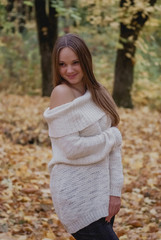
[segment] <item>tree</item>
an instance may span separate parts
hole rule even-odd
[[[130,92],[131,92],[133,81],[134,67],[135,63],[136,41],[138,38],[139,34],[146,22],[149,18],[150,14],[153,10],[153,7],[157,0],[149,0],[146,4],[135,0],[120,0],[120,4],[122,15],[120,25],[120,35],[119,42],[122,46],[122,48],[117,50],[117,54],[115,68],[115,75],[113,93],[113,97],[118,106],[120,106],[128,108],[132,108],[133,106]]]
[[[42,80],[42,95],[45,96],[50,96],[52,89],[52,73],[51,64],[52,66],[51,60],[51,56],[53,47],[58,35],[58,20],[56,14],[57,14],[55,8],[51,6],[51,1],[41,0],[42,1],[36,0],[34,1],[35,5],[35,11],[37,26],[38,34],[39,44],[41,59]]]

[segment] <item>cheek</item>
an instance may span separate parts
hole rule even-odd
[[[62,76],[64,73],[65,72],[63,68],[59,68],[59,74]]]
[[[77,69],[83,76],[83,72],[81,67],[79,66],[78,65]]]

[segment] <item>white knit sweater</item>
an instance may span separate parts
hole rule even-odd
[[[108,216],[109,196],[121,196],[121,190],[123,182],[123,176],[121,158],[121,144],[122,140],[120,132],[116,127],[111,127],[111,119],[93,102],[91,94],[88,90],[83,96],[77,98],[71,102],[62,105],[52,109],[47,108],[44,113],[44,117],[48,124],[53,153],[53,159],[49,162],[50,180],[50,185],[51,193],[55,210],[61,222],[69,233],[74,233],[93,222],[103,217]]]

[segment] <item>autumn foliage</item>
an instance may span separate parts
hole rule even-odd
[[[48,105],[49,99],[47,98],[13,95],[2,92],[0,95],[0,190],[0,239],[7,240],[65,240],[73,239],[65,231],[59,221],[54,211],[49,189],[49,174],[47,169],[47,165],[51,158],[51,153],[50,142],[48,137],[47,126],[42,115],[44,110]],[[148,107],[142,107],[132,110],[119,109],[121,120],[120,127],[123,137],[123,148],[124,184],[122,199],[122,206],[120,211],[116,218],[114,226],[120,240],[159,240],[161,235],[160,225],[161,213],[161,208],[160,203],[161,195],[160,191],[161,185],[161,171],[160,167],[161,161],[160,133],[161,131],[161,118],[160,113],[155,110],[150,111]]]

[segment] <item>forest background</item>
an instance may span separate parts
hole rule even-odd
[[[49,98],[41,95],[48,95],[43,93],[43,73],[41,63],[41,49],[39,48],[38,29],[36,22],[36,10],[43,2],[45,7],[46,15],[50,14],[51,5],[57,20],[57,34],[62,35],[68,32],[78,33],[87,43],[93,56],[94,69],[96,77],[112,94],[114,87],[116,61],[118,49],[123,49],[125,40],[119,41],[120,27],[120,20],[128,26],[132,13],[141,11],[143,17],[148,13],[148,18],[139,32],[137,40],[135,41],[136,53],[130,54],[126,52],[126,56],[134,68],[134,73],[132,87],[130,94],[134,108],[132,109],[120,107],[119,111],[121,119],[120,128],[123,135],[123,163],[125,176],[121,209],[115,221],[115,229],[121,240],[133,239],[160,239],[161,232],[160,227],[161,207],[159,203],[161,198],[160,193],[161,182],[160,175],[161,152],[160,143],[161,121],[161,20],[161,5],[158,0],[152,7],[147,1],[121,1],[116,0],[102,1],[93,0],[83,1],[62,0],[58,1],[10,1],[2,0],[0,4],[0,97],[0,188],[1,192],[0,203],[0,239],[7,240],[25,240],[70,239],[58,220],[53,208],[49,190],[49,177],[47,165],[51,158],[51,152],[46,123],[43,119],[42,115],[49,102]],[[119,3],[125,3],[125,11],[123,15]],[[45,37],[48,30],[45,25],[41,31]],[[135,3],[130,9],[131,2]],[[6,7],[13,4],[12,8]]]

